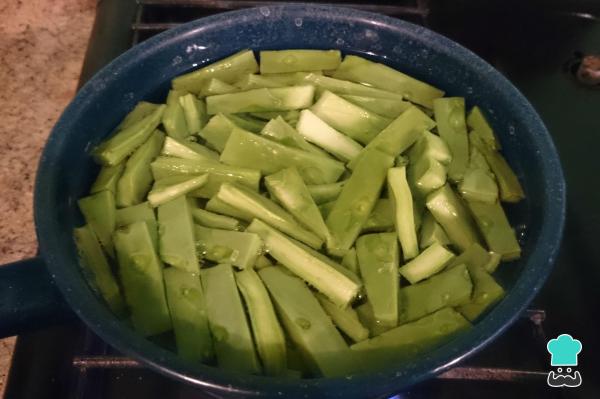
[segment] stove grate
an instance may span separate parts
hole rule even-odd
[[[252,7],[265,7],[278,5],[282,3],[293,4],[298,2],[289,1],[225,0],[138,0],[135,20],[132,25],[132,44],[136,44],[156,34],[184,23],[198,18],[222,12]],[[376,1],[361,3],[350,0],[331,0],[324,2],[315,2],[326,5],[336,5],[398,17],[426,26],[429,13],[428,0]]]

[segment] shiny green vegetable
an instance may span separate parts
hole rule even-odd
[[[322,204],[319,205],[319,210],[321,213],[324,219],[326,219],[330,213],[334,206],[336,202],[336,200],[331,200],[333,201],[326,202]]]
[[[433,348],[446,340],[453,335],[470,327],[470,323],[459,313],[451,308],[447,307],[413,322],[402,325],[365,341],[360,342],[351,346],[351,350],[357,354],[361,360],[363,369],[367,370],[380,369],[392,363],[415,358],[422,351]]]
[[[164,286],[162,270],[163,266],[155,251],[146,222],[136,222],[115,231],[114,240],[119,266],[119,276],[122,284],[126,302],[131,313],[131,320],[136,330],[145,336],[156,335],[172,329],[172,324],[164,290]]]
[[[207,314],[210,328],[214,342],[215,351],[218,365],[223,369],[254,374],[260,373],[261,369],[249,326],[237,286],[232,267],[228,264],[221,264],[214,267],[202,269],[201,279],[204,290]]]
[[[428,247],[435,243],[445,246],[451,243],[450,242],[446,234],[440,225],[436,221],[435,219],[429,211],[426,211],[424,214],[419,233],[419,247],[423,249]]]
[[[150,222],[152,220],[156,221],[155,216],[153,209],[148,202],[144,202],[137,205],[129,207],[117,209],[115,214],[116,222],[116,227],[122,227],[135,222],[142,221]]]
[[[491,274],[495,271],[500,264],[502,259],[502,255],[499,254],[491,251],[488,253],[490,257],[488,262],[483,266],[486,271]]]
[[[185,95],[188,94],[186,90],[180,90],[170,89],[167,95],[166,102],[167,105],[170,105],[174,103],[178,103],[180,98]]]
[[[317,249],[321,247],[323,240],[313,233],[300,226],[291,215],[274,202],[263,196],[257,193],[239,186],[224,183],[215,198],[230,206],[237,209],[276,228],[296,239],[303,242],[312,247]]]
[[[336,326],[355,342],[363,341],[369,337],[369,330],[364,327],[359,321],[357,313],[353,308],[349,307],[345,309],[340,308],[321,294],[317,294],[316,296],[325,312],[329,315]]]
[[[407,100],[431,108],[433,100],[443,96],[444,92],[424,82],[418,80],[383,64],[373,62],[357,56],[347,55],[340,66],[333,75],[334,78],[348,80],[365,84],[385,90],[401,94]]]
[[[200,132],[198,135],[206,141],[207,145],[219,152],[222,152],[231,132],[237,125],[232,120],[222,113],[218,113],[210,118],[208,122]]]
[[[209,149],[202,145],[192,141],[175,139],[171,137],[166,137],[161,151],[161,155],[193,160],[213,160],[217,161],[219,157],[219,154]]]
[[[260,133],[262,129],[263,129],[267,122],[263,120],[256,118],[252,116],[248,113],[240,113],[236,114],[228,114],[227,118],[231,120],[234,124],[242,129],[249,131],[253,133]]]
[[[254,269],[258,271],[259,270],[266,267],[273,266],[274,266],[274,263],[265,255],[260,255],[257,259],[254,266]]]
[[[239,289],[244,299],[249,314],[257,351],[262,362],[265,374],[274,376],[283,374],[286,370],[287,366],[285,338],[283,331],[276,316],[274,308],[268,293],[263,283],[256,272],[250,269],[236,273],[236,281]]]
[[[218,198],[214,195],[206,204],[206,210],[220,214],[230,216],[237,219],[240,219],[247,222],[251,222],[254,218],[253,214],[239,209],[229,205]]]
[[[468,269],[473,282],[473,292],[471,301],[458,307],[457,310],[470,321],[477,319],[483,312],[503,298],[505,293],[504,290],[484,268],[478,265],[468,265]]]
[[[285,329],[294,344],[298,346],[313,369],[326,377],[338,376],[344,374],[347,369],[347,359],[349,355],[349,349],[340,333],[336,329],[332,322],[310,290],[301,279],[287,273],[279,267],[267,267],[258,272],[265,284],[275,304]]]
[[[194,235],[198,252],[202,258],[218,263],[229,263],[240,269],[247,269],[252,267],[255,263],[258,256],[262,253],[263,245],[262,240],[255,234],[244,232],[207,228],[196,225],[194,228]]]
[[[413,206],[413,200],[410,188],[406,179],[406,167],[400,167],[398,168],[390,168],[387,173],[388,190],[394,211],[394,224],[396,228],[396,233],[402,247],[402,251],[404,259],[411,259],[415,257],[419,254],[419,249],[415,224]]]
[[[194,222],[200,225],[211,228],[219,229],[236,231],[241,230],[242,227],[240,223],[237,219],[230,217],[211,212],[195,206],[191,206],[191,212]]]
[[[369,302],[367,297],[367,301],[360,305],[356,307],[356,314],[360,323],[368,329],[370,337],[375,337],[386,331],[390,330],[393,327],[387,327],[381,324],[375,317],[373,313],[373,308]]]
[[[281,117],[284,121],[294,127],[299,117],[299,110],[292,110],[290,111],[277,111],[257,112],[253,112],[248,114],[254,117],[268,122],[274,119]]]
[[[362,287],[362,281],[356,272],[353,271],[337,262],[337,260],[334,260],[320,252],[311,248],[306,245],[302,243],[298,242],[298,246],[302,248],[312,256],[313,256],[330,266],[351,280],[358,285]],[[359,296],[363,293],[359,292]]]
[[[238,88],[230,84],[226,83],[219,79],[215,78],[211,78],[209,81],[205,81],[198,94],[203,97],[220,94],[225,94],[234,92],[238,91]]]
[[[160,257],[165,263],[191,273],[199,273],[199,260],[197,255],[194,234],[194,227],[188,203],[185,197],[181,196],[159,206],[157,210],[159,229],[159,249]]]
[[[400,267],[399,272],[404,277],[412,284],[414,284],[433,275],[443,269],[448,262],[454,258],[454,254],[439,244],[434,242],[433,244],[420,253],[417,257]]]
[[[443,228],[451,242],[460,250],[464,250],[474,243],[478,243],[479,239],[474,221],[468,210],[450,186],[447,184],[433,192],[427,196],[426,206],[436,220]]]
[[[117,183],[122,174],[125,167],[125,161],[113,166],[103,166],[100,171],[95,181],[90,190],[90,194],[94,194],[106,190],[116,194],[117,188]]]
[[[517,177],[502,155],[496,151],[493,150],[479,140],[475,139],[472,142],[484,156],[496,178],[498,184],[500,199],[505,202],[518,202],[524,198],[525,196],[523,189]]]
[[[464,264],[468,267],[474,266],[481,267],[485,268],[488,263],[492,260],[491,254],[486,251],[481,245],[475,243],[468,248],[459,255],[451,260],[447,266],[447,270],[458,265]]]
[[[473,201],[468,201],[468,206],[472,213],[481,233],[485,240],[490,250],[501,255],[503,261],[518,259],[522,253],[514,231],[510,225],[502,206],[497,202],[491,204]]]
[[[469,161],[469,144],[465,119],[465,102],[464,98],[458,97],[440,98],[435,100],[433,104],[434,106],[435,119],[437,124],[440,137],[445,141],[452,155],[452,159],[448,166],[448,176],[455,182],[462,180]]]
[[[444,185],[447,180],[447,175],[446,168],[438,161],[429,157],[422,157],[415,162],[411,163],[410,174],[409,178],[418,196],[421,197],[425,196],[432,191]]]
[[[474,143],[478,140],[472,133],[469,136],[469,149],[470,155],[469,164],[462,181],[458,185],[458,190],[463,197],[468,200],[478,201],[492,203],[497,201],[499,194],[499,190],[494,176],[484,156]]]
[[[258,186],[261,175],[260,171],[250,168],[234,166],[210,160],[191,160],[160,156],[151,165],[152,172],[156,180],[161,180],[165,178],[174,176],[193,177],[204,174],[208,174],[208,179],[205,186],[200,190],[195,191],[192,195],[203,198],[209,198],[215,195],[223,183],[237,183],[253,190],[258,191]]]
[[[349,95],[341,95],[341,97],[363,108],[380,115],[389,118],[397,118],[402,113],[411,107],[413,105],[408,101],[395,99],[368,97],[369,96]]]
[[[372,211],[362,227],[361,233],[372,232],[380,232],[393,231],[395,226],[394,222],[395,218],[394,203],[388,198],[379,198],[377,201]]]
[[[165,137],[163,133],[157,130],[149,137],[147,141],[138,148],[129,158],[126,162],[124,171],[117,183],[116,200],[117,207],[126,207],[136,205],[143,202],[152,185],[153,177],[150,166],[151,162],[156,158],[161,150]]]
[[[205,103],[192,94],[187,94],[179,98],[179,103],[182,107],[185,118],[187,129],[190,134],[195,134],[199,133],[206,123],[207,116]]]
[[[306,74],[296,73],[296,84],[309,84],[314,85],[317,89],[317,94],[321,96],[324,92],[329,91],[338,95],[354,95],[396,100],[403,100],[402,95],[400,94],[348,81],[334,78],[315,73]]]
[[[306,281],[327,297],[338,306],[345,307],[356,297],[360,289],[360,285],[318,257],[312,254],[296,242],[256,218],[246,230],[259,235],[263,240],[266,248],[270,255],[292,272]]]
[[[446,165],[450,163],[452,159],[452,155],[445,141],[439,136],[428,131],[425,131],[411,148],[408,153],[411,162],[415,162],[420,159],[425,158],[433,159],[444,165]]]
[[[341,193],[342,187],[346,184],[345,180],[334,183],[315,185],[308,185],[307,187],[310,194],[316,204],[323,204],[323,203],[335,200],[339,195]]]
[[[306,77],[315,75],[317,76],[321,76],[323,75],[322,71],[301,71],[299,72],[273,73],[262,73],[261,75],[273,82],[276,82],[284,86],[300,84],[303,82]],[[311,84],[310,82],[306,84]]]
[[[491,173],[491,169],[486,159],[479,149],[477,148],[476,143],[479,139],[470,133],[469,138],[469,148],[470,154],[469,165],[469,169],[481,169]]]
[[[473,281],[473,293],[471,301],[457,308],[466,318],[472,321],[481,315],[484,311],[497,302],[504,296],[504,289],[494,279],[490,274],[498,264],[501,257],[497,254],[489,253],[478,244],[473,244],[464,252],[452,260],[447,267],[451,268],[462,264],[466,265]]]
[[[363,147],[351,138],[339,132],[330,126],[309,110],[302,110],[296,128],[304,139],[322,148],[343,161],[350,161],[356,157],[362,151]]]
[[[287,86],[287,84],[278,81],[262,75],[254,74],[246,74],[233,84],[238,90],[236,91],[245,91],[253,89],[264,88],[271,88]]]
[[[305,85],[301,86],[293,86],[274,88],[266,88],[254,89],[242,92],[225,94],[210,96],[206,98],[207,112],[210,115],[220,113],[232,113],[293,110],[306,108],[312,105],[315,91],[314,86]]]
[[[339,67],[341,60],[341,54],[339,50],[301,50],[260,51],[260,73],[284,73],[306,71],[333,70]]]
[[[125,315],[127,311],[122,294],[116,279],[93,230],[89,225],[85,225],[74,229],[74,238],[86,275],[92,286],[96,288],[104,299],[112,312],[119,316]]]
[[[419,283],[401,288],[399,292],[399,307],[400,309],[398,317],[400,324],[416,320],[447,306],[453,307],[465,304],[470,301],[473,288],[471,278],[466,266],[463,264],[437,274]]]
[[[111,258],[115,258],[114,247],[112,240],[112,234],[115,229],[116,223],[116,218],[115,213],[116,209],[114,195],[112,192],[105,190],[80,199],[77,204],[87,223],[94,232],[106,252]]]
[[[185,112],[179,101],[173,101],[169,103],[168,102],[162,117],[162,124],[169,136],[178,139],[184,139],[190,135],[191,133],[186,122]]]
[[[458,184],[458,190],[463,197],[464,198],[469,201],[476,201],[488,203],[495,203],[498,198],[498,187],[493,175],[489,172],[482,169],[467,169],[462,181]]]
[[[186,91],[197,94],[202,92],[206,82],[211,79],[218,79],[225,83],[233,83],[245,74],[258,72],[258,66],[252,50],[243,50],[239,52],[212,64],[192,72],[180,76],[173,79],[172,84],[173,88]]]
[[[142,221],[147,224],[149,234],[150,234],[155,250],[158,251],[158,225],[154,211],[151,205],[147,202],[143,202],[143,203],[129,207],[117,209],[115,214],[116,218],[116,228],[123,227],[136,222]]]
[[[358,262],[358,260],[355,248],[350,248],[352,249],[348,250],[344,256],[341,261],[341,265],[343,266],[358,276],[360,273]]]
[[[329,232],[327,227],[317,206],[313,200],[308,189],[297,170],[294,168],[287,168],[265,177],[265,184],[269,193],[276,200],[303,225],[324,241],[329,238]]]
[[[487,145],[494,150],[501,150],[501,145],[489,123],[481,111],[480,107],[474,106],[469,113],[466,120],[467,124],[472,131],[470,134],[477,136]]]
[[[370,337],[374,337],[379,335],[386,331],[387,331],[394,327],[386,326],[376,319],[373,310],[371,303],[367,299],[367,301],[360,305],[356,307],[356,312],[362,325],[366,327],[369,331]]]
[[[374,139],[370,141],[363,151],[363,153],[370,149],[376,149],[394,157],[398,156],[406,150],[422,136],[426,130],[430,129],[435,126],[435,122],[424,113],[416,107],[412,106],[385,127]],[[349,166],[352,170],[358,161],[358,157]]]
[[[354,171],[343,188],[326,219],[326,223],[331,235],[327,243],[327,251],[334,255],[342,256],[352,245],[358,236],[363,225],[366,221],[374,207],[385,181],[387,170],[392,166],[394,161],[393,157],[376,150],[370,150],[364,154],[358,162]]]
[[[389,119],[366,110],[348,101],[329,91],[325,91],[318,100],[310,109],[315,115],[334,128],[360,143],[366,145],[383,129],[390,123]]]
[[[393,327],[398,323],[398,299],[399,279],[398,268],[399,262],[398,241],[395,233],[381,233],[379,234],[370,234],[359,237],[356,243],[356,250],[361,276],[364,282],[367,295],[371,304],[375,318],[383,325]]]
[[[170,177],[156,181],[153,188],[148,194],[148,201],[151,206],[156,207],[166,203],[179,197],[184,196],[189,193],[202,187],[207,184],[209,177],[207,174],[196,176],[176,176]]]
[[[116,129],[119,131],[125,129],[129,127],[133,124],[143,119],[154,112],[159,106],[159,104],[150,103],[148,102],[142,101],[137,103],[133,110],[125,116],[123,120]]]
[[[315,184],[334,183],[344,172],[343,164],[330,158],[283,145],[240,129],[234,129],[231,133],[226,146],[221,155],[221,162],[234,166],[259,169],[264,174],[271,174],[285,168],[295,166],[306,184]]]
[[[163,271],[166,295],[174,332],[178,355],[187,360],[194,361],[206,361],[211,359],[214,355],[213,343],[209,328],[206,307],[206,300],[199,276],[174,268],[168,268]]]
[[[326,152],[306,141],[298,131],[287,123],[281,116],[277,116],[275,119],[271,119],[265,126],[260,133],[264,136],[283,145],[300,149],[319,155],[327,155]]]
[[[119,131],[113,136],[97,147],[93,152],[95,160],[105,166],[113,166],[118,164],[133,152],[149,138],[161,121],[163,113],[165,109],[166,105],[160,105],[153,112],[142,119]]]

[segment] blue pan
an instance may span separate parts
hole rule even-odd
[[[67,108],[51,133],[40,161],[35,190],[35,218],[41,256],[37,258],[0,268],[0,333],[5,336],[65,318],[64,298],[75,314],[109,344],[162,373],[224,396],[340,398],[377,397],[396,392],[441,372],[479,350],[492,341],[514,321],[537,293],[551,270],[560,242],[565,212],[565,185],[558,156],[546,128],[530,104],[514,86],[489,64],[459,45],[422,27],[380,15],[341,8],[309,5],[290,5],[249,9],[204,18],[165,32],[131,49],[103,69],[86,84]],[[75,201],[86,193],[98,170],[89,156],[90,150],[112,131],[121,119],[140,100],[163,101],[173,77],[222,58],[246,47],[256,50],[297,48],[338,49],[384,63],[446,90],[449,95],[466,96],[469,107],[476,103],[485,111],[500,139],[505,155],[523,183],[527,196],[525,201],[509,208],[509,217],[518,230],[523,248],[523,257],[518,261],[502,266],[498,278],[507,291],[506,297],[470,330],[437,349],[424,354],[412,363],[399,363],[384,371],[343,378],[294,381],[236,374],[201,365],[192,365],[139,336],[112,315],[86,283],[80,271],[71,231],[82,222]]]

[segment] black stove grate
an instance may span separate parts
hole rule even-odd
[[[470,366],[462,366],[453,368],[435,377],[442,380],[468,380],[487,381],[520,382],[532,380],[546,379],[547,372],[539,370],[528,370],[498,367]],[[93,334],[89,334],[86,344],[88,348],[83,354],[74,357],[72,363],[78,371],[80,379],[85,379],[87,373],[91,370],[123,370],[144,368],[145,366],[137,360],[118,355],[108,354],[109,350],[106,346],[100,348],[100,353],[94,354],[93,346],[97,346]],[[530,327],[531,347],[531,353],[539,358],[546,357],[546,335],[542,325],[547,315],[544,310],[528,309],[521,318],[523,323]]]
[[[267,1],[245,0],[138,0],[135,21],[132,25],[132,44],[136,44],[156,34],[184,23],[198,18],[222,12],[252,7],[266,7],[285,3],[289,4],[298,3],[293,1]],[[315,3],[336,5],[384,14],[400,18],[423,25],[427,25],[427,18],[429,14],[428,0],[374,1],[368,1],[361,3],[356,0],[332,0],[328,1]]]
[[[487,389],[504,390],[510,387],[517,392],[530,392],[530,397],[537,397],[545,391],[545,382],[547,375],[543,365],[547,362],[545,325],[546,311],[531,308],[525,312],[514,325],[495,343],[460,366],[452,368],[434,379],[393,397],[392,399],[407,397],[412,398],[449,397],[471,397],[462,395],[456,396],[463,389],[465,393],[482,392]],[[125,397],[124,393],[142,395],[147,399],[170,397],[204,399],[218,397],[197,390],[185,384],[174,381],[155,373],[136,360],[121,355],[99,339],[91,331],[86,329],[84,335],[83,349],[72,358],[70,399],[97,399]],[[524,351],[514,345],[516,339],[523,344]],[[559,397],[545,394],[546,398]],[[523,368],[513,368],[517,363]]]

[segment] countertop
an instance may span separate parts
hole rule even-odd
[[[0,201],[0,265],[31,257],[36,253],[37,247],[32,214],[33,186],[39,156],[50,130],[63,109],[74,95],[95,13],[96,0],[8,0],[0,3],[0,81],[0,121]],[[2,392],[14,344],[14,338],[0,340],[0,397]]]

